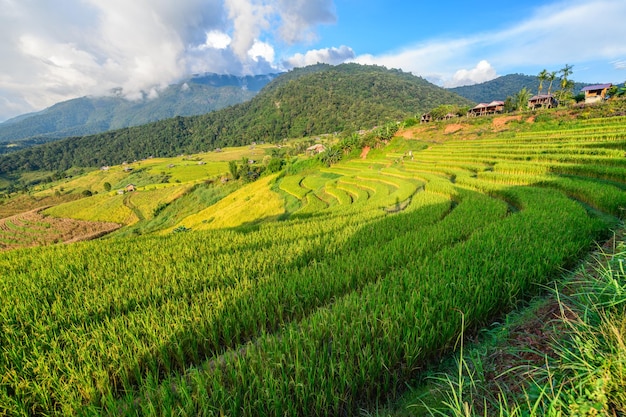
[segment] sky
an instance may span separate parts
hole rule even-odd
[[[593,83],[623,83],[626,75],[626,0],[534,0],[494,2],[395,0],[0,0],[0,121],[29,112],[41,110],[58,102],[78,97],[117,94],[132,100],[158,96],[160,90],[193,74],[210,73],[244,75],[274,73],[320,62],[335,64],[350,62],[380,65],[409,72],[444,87],[475,84],[513,73],[536,75],[543,69],[558,71],[567,64],[573,65],[572,80]]]

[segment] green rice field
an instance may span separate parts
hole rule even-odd
[[[165,233],[0,252],[0,327],[0,415],[95,416],[349,416],[394,397],[434,359],[452,350],[459,333],[498,317],[574,264],[626,216],[626,117],[569,121],[556,128],[542,127],[466,140],[458,133],[444,141],[427,142],[398,138],[366,159],[348,160],[325,168],[261,178],[177,223],[186,233]],[[139,221],[122,196],[103,194],[49,209],[50,214],[73,211],[82,217],[130,223]],[[146,186],[131,199],[148,220],[158,202],[170,202],[179,196],[172,187],[140,198]],[[198,178],[189,170],[177,174],[182,182]],[[83,202],[95,197],[104,200],[93,209]]]

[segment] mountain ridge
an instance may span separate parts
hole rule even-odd
[[[171,156],[183,153],[192,153],[220,147],[249,144],[256,141],[276,142],[289,137],[305,137],[336,132],[353,132],[389,122],[394,122],[417,115],[441,104],[472,105],[470,101],[411,74],[376,66],[367,66],[356,64],[343,64],[334,67],[321,65],[292,70],[269,82],[259,94],[249,101],[201,116],[177,117],[136,127],[125,128],[90,136],[69,138],[5,155],[0,160],[0,172],[5,173],[27,169],[65,170],[72,166],[91,166],[112,165],[128,160],[142,159],[151,156]]]
[[[105,131],[135,126],[177,116],[190,116],[203,114],[236,104],[250,99],[278,74],[271,74],[251,76],[237,76],[206,73],[186,79],[158,91],[155,98],[150,97],[150,93],[143,92],[140,100],[129,100],[114,92],[109,96],[85,96],[57,103],[41,111],[19,115],[0,124],[0,142],[13,142],[13,145],[25,145],[69,137],[100,133]]]

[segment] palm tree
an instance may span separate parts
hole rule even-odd
[[[565,89],[568,85],[568,81],[569,81],[568,77],[572,74],[572,70],[573,66],[566,63],[565,67],[560,70],[561,75],[562,73],[561,85],[562,89]]]
[[[546,69],[543,69],[537,76],[537,77],[539,81],[538,91],[538,95],[541,95],[541,92],[543,88],[543,82],[547,80],[549,75],[549,74]]]
[[[527,108],[529,99],[531,95],[529,91],[528,91],[526,87],[524,87],[515,95],[514,99],[515,105],[517,110],[523,110],[523,109]]]
[[[558,72],[554,71],[547,74],[547,78],[545,79],[550,82],[548,90],[548,95],[550,95],[553,82],[556,78],[557,73]]]
[[[561,87],[560,95],[560,99],[563,99],[564,95],[573,88],[573,83],[568,77],[572,74],[572,70],[573,66],[566,64],[564,68],[559,71],[562,75],[560,83]]]

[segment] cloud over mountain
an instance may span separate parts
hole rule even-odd
[[[139,97],[141,91],[165,86],[190,73],[211,72],[237,74],[252,74],[277,71],[282,63],[275,63],[274,44],[289,45],[314,39],[316,25],[333,23],[336,19],[332,0],[309,1],[304,0],[161,0],[63,0],[56,2],[40,1],[0,0],[0,35],[4,41],[0,46],[0,120],[17,113],[38,109],[69,98],[84,95],[100,95],[118,87],[127,98]]]

